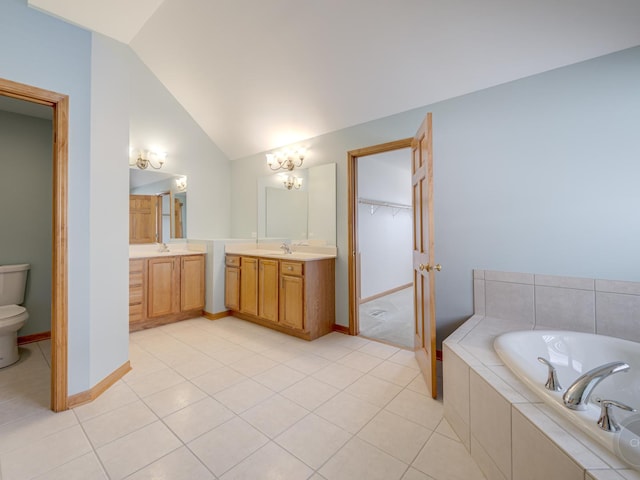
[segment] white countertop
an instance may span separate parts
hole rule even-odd
[[[283,251],[266,249],[250,248],[241,248],[237,249],[227,249],[226,254],[252,256],[281,259],[283,260],[304,261],[309,261],[325,259],[336,258],[334,254],[310,252],[305,252],[295,251],[289,254],[285,254]]]
[[[207,253],[204,245],[199,244],[185,243],[168,243],[167,245],[168,251],[161,251],[161,244],[150,244],[130,245],[129,250],[129,259],[159,257],[173,256],[194,255]]]

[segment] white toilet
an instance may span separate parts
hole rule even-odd
[[[25,323],[28,318],[28,313],[25,307],[20,306],[24,299],[27,275],[30,265],[28,264],[21,264],[17,265],[6,265],[0,266],[0,368],[8,366],[18,361],[19,357],[17,342],[17,332]]]

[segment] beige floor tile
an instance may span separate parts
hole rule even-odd
[[[43,438],[33,443],[5,453],[0,454],[1,480],[23,480],[41,475],[79,457],[91,452],[91,446],[80,426],[76,425]]]
[[[97,453],[109,476],[113,480],[118,480],[154,462],[182,445],[178,439],[162,422],[158,421],[118,439],[97,449]]]
[[[132,390],[141,397],[144,397],[160,391],[164,390],[185,380],[182,376],[178,374],[170,368],[166,367],[162,369],[139,378],[129,379],[125,378],[125,380]]]
[[[157,415],[162,418],[189,405],[197,402],[206,397],[207,394],[191,383],[185,381],[169,388],[143,398],[144,403]]]
[[[214,476],[198,459],[198,458],[185,447],[181,447],[140,470],[127,478],[127,480],[215,480]]]
[[[89,420],[83,423],[83,427],[94,448],[98,448],[158,420],[157,416],[141,401],[139,401],[124,406]]]
[[[309,375],[318,371],[330,364],[330,361],[317,355],[306,353],[308,354],[302,354],[284,362],[283,364],[303,373]]]
[[[404,389],[384,408],[389,411],[421,425],[431,430],[435,430],[443,417],[443,407],[442,402],[406,389]]]
[[[376,342],[368,342],[359,349],[360,352],[364,353],[381,358],[382,359],[387,359],[398,352],[400,349],[392,346]]]
[[[356,479],[379,480],[396,480],[401,478],[408,466],[395,458],[381,451],[375,447],[357,438],[354,438],[350,441],[320,469],[319,473],[329,480],[351,480]]]
[[[248,357],[255,355],[255,352],[237,345],[230,348],[222,350],[214,350],[206,351],[205,353],[213,358],[218,361],[226,365],[236,362]]]
[[[362,372],[344,365],[333,363],[313,374],[313,377],[323,382],[333,386],[341,390],[349,386],[364,374]]]
[[[400,349],[400,350],[387,359],[390,361],[419,371],[419,366],[415,357],[415,352],[408,350]]]
[[[389,361],[385,361],[370,371],[370,375],[378,377],[398,385],[402,387],[406,386],[419,375],[419,371],[415,369],[403,366]]]
[[[220,476],[250,455],[268,442],[268,438],[246,422],[240,418],[236,417],[213,430],[199,437],[187,445],[190,449],[216,476]]]
[[[365,373],[369,371],[378,365],[383,361],[381,358],[359,351],[352,351],[352,352],[338,360],[338,363],[345,365]]]
[[[285,365],[277,365],[253,377],[254,380],[262,384],[271,390],[279,392],[298,382],[306,377],[306,375]]]
[[[219,392],[231,386],[241,382],[248,378],[239,372],[228,367],[224,367],[192,379],[191,382],[210,395],[214,395]]]
[[[19,391],[9,400],[2,402],[0,410],[0,426],[29,416],[34,413],[48,411],[50,407],[50,390],[48,385],[38,387],[34,389],[24,390]]]
[[[262,355],[275,361],[280,363],[285,362],[294,358],[301,355],[300,349],[295,346],[287,345],[280,344],[279,346],[261,352],[261,356]]]
[[[315,470],[320,467],[350,439],[352,435],[328,421],[314,414],[310,414],[277,437],[275,441]]]
[[[380,408],[367,402],[361,400],[346,393],[342,392],[331,399],[315,410],[316,414],[337,425],[350,433],[356,433],[377,414]]]
[[[311,344],[310,352],[314,354],[333,362],[334,362],[342,358],[351,353],[352,353],[352,349],[339,345],[329,345],[315,342]]]
[[[249,377],[252,377],[261,373],[279,364],[277,362],[260,354],[255,354],[244,358],[230,364],[230,367]]]
[[[310,411],[315,409],[337,394],[340,390],[313,378],[309,377],[280,392],[281,395],[295,402]]]
[[[208,397],[207,398],[188,406],[164,418],[166,424],[183,442],[187,443],[233,418],[234,415],[232,411],[212,398]]]
[[[49,410],[43,410],[17,421],[6,424],[0,427],[0,453],[11,451],[36,442],[50,435],[78,424],[77,418],[72,411],[56,413]]]
[[[90,403],[77,407],[73,409],[79,421],[83,422],[99,415],[106,413],[133,402],[137,401],[139,398],[135,392],[123,381],[119,381],[95,400]]]
[[[94,452],[90,452],[43,474],[35,478],[35,480],[108,480],[107,475]]]
[[[455,441],[460,442],[459,438],[448,422],[444,417],[437,426],[436,432],[449,438]]]
[[[370,375],[365,375],[345,389],[346,392],[360,399],[373,404],[379,407],[383,407],[389,403],[396,395],[402,391],[402,388],[394,384]]]
[[[433,480],[433,477],[431,477],[416,469],[412,467],[410,467],[402,478],[402,480]]]
[[[422,395],[432,397],[428,389],[424,378],[422,374],[418,374],[407,386],[406,388]],[[439,389],[441,392],[442,388],[440,384]]]
[[[239,414],[260,403],[274,394],[274,392],[257,382],[251,379],[247,379],[228,388],[214,395],[214,398],[234,412],[234,413]]]
[[[276,394],[241,414],[241,417],[263,433],[271,438],[273,438],[281,433],[297,422],[309,413],[307,410],[290,400],[286,398]]]
[[[306,480],[314,472],[310,468],[276,444],[270,442],[244,460],[222,476],[220,480],[238,480],[251,479],[274,480]]]
[[[389,412],[383,410],[377,415],[359,432],[357,436],[383,451],[408,464],[412,462],[425,444],[433,432],[417,424]]]
[[[434,433],[428,441],[413,463],[413,467],[430,476],[437,480],[483,480],[485,478],[465,448],[462,444],[437,433]]]
[[[188,379],[192,379],[194,378],[215,370],[224,366],[222,363],[208,356],[198,352],[194,357],[186,361],[177,364],[172,367],[177,373]]]

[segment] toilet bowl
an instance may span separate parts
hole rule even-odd
[[[23,303],[26,284],[27,273],[30,267],[27,263],[18,265],[6,265],[0,266],[0,368],[6,367],[18,361],[19,359],[19,353],[17,345],[17,332],[25,323],[29,316],[27,309],[19,304]]]
[[[19,355],[17,344],[17,332],[25,323],[28,318],[28,313],[25,307],[14,305],[8,305],[6,306],[0,306],[0,368],[8,366],[18,361]]]

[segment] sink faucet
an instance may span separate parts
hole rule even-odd
[[[169,252],[169,249],[166,243],[162,243],[159,248],[159,252]]]
[[[282,249],[285,255],[286,254],[292,254],[291,245],[285,242],[283,242],[280,247],[280,249]]]
[[[563,395],[563,401],[565,406],[574,410],[586,410],[593,389],[604,379],[613,374],[629,370],[630,366],[626,363],[619,361],[604,364],[585,373],[575,380]]]

